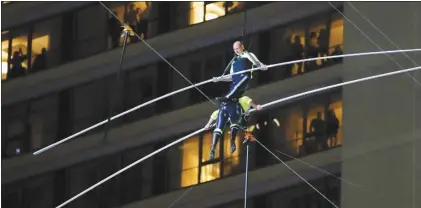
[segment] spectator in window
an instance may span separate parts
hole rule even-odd
[[[117,19],[110,15],[108,21],[108,30],[111,40],[111,49],[113,49],[119,46],[120,36],[122,31],[121,24]],[[112,12],[116,14],[116,12],[114,11]]]
[[[311,135],[315,137],[316,140],[320,145],[322,149],[323,150],[324,150],[328,149],[327,142],[324,138],[326,137],[324,136],[325,130],[325,123],[322,118],[321,116],[321,112],[317,112],[317,117],[311,121],[310,128]]]
[[[125,21],[132,29],[136,31],[136,27],[138,22],[137,19],[138,16],[134,4],[130,4],[129,9],[125,17]],[[130,42],[133,43],[138,41],[136,40],[138,40],[136,36],[130,36]]]
[[[35,58],[31,68],[31,72],[37,72],[42,70],[46,68],[47,68],[47,61],[46,52],[47,52],[45,48],[42,48],[41,54],[37,55]]]
[[[294,61],[294,55],[292,51],[293,45],[293,44],[290,37],[289,37],[285,39],[285,44],[284,46],[285,50],[282,54],[281,62],[285,62]],[[292,74],[293,65],[291,64],[289,64],[284,66],[285,70],[285,77],[290,77]]]
[[[326,129],[327,139],[330,143],[330,147],[335,147],[337,144],[337,137],[339,126],[339,121],[335,114],[336,113],[332,110],[329,110],[327,115],[326,122]]]
[[[148,31],[148,18],[146,12],[147,11],[143,11],[139,8],[136,9],[137,13],[138,19],[136,27],[137,32],[140,36],[142,39],[146,39]]]
[[[304,48],[301,42],[300,36],[296,35],[294,38],[294,42],[292,46],[292,58],[295,60],[299,60],[303,59],[304,55]],[[300,72],[303,63],[301,62],[296,64],[298,68],[298,72]]]
[[[318,56],[318,49],[319,51],[317,44],[317,35],[315,32],[311,32],[309,39],[309,44],[307,45],[306,54],[307,54],[306,58],[317,58]],[[312,71],[310,70],[315,70],[317,67],[317,61],[308,61],[306,65],[307,66],[307,70]]]
[[[317,43],[319,47],[319,51],[318,51],[321,57],[328,56],[329,52],[329,45],[328,41],[329,41],[328,33],[326,29],[321,29],[319,33],[319,36],[317,40]],[[327,62],[327,60],[325,59],[322,60],[322,65],[325,65]]]
[[[339,44],[337,46],[336,44],[334,51],[332,53],[333,56],[340,55],[344,54],[343,53],[343,52]],[[336,58],[332,60],[334,61],[332,62],[338,63],[342,63],[343,59],[344,58]]]
[[[12,67],[8,75],[9,78],[14,78],[25,75],[25,71],[26,69],[22,66],[22,62],[23,62],[27,59],[27,55],[23,55],[22,49],[20,48],[19,47],[19,51],[15,51],[13,55],[13,58],[10,60]]]

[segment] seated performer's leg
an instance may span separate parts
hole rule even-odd
[[[236,83],[233,83],[233,85],[231,85],[231,88],[229,92],[225,97],[225,98],[230,99],[236,98],[239,99],[244,93],[247,90],[248,86],[249,76],[247,75],[243,75],[245,76],[242,76],[241,80]]]
[[[240,126],[238,124],[240,119],[241,113],[241,105],[238,103],[234,103],[231,107],[229,113],[231,124],[230,128],[231,132],[230,139],[231,147],[231,151],[232,153],[236,151],[235,139],[236,137]]]
[[[226,112],[227,111],[222,109],[219,111],[216,128],[214,129],[213,136],[213,141],[212,146],[210,152],[210,160],[214,159],[216,146],[218,142],[222,135],[223,130],[227,121],[228,116]]]

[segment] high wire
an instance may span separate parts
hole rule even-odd
[[[139,109],[143,107],[176,94],[180,93],[193,88],[199,86],[213,82],[213,79],[209,79],[201,82],[172,92],[161,96],[141,104],[114,116],[110,119],[104,120],[63,139],[58,141],[39,150],[34,152],[33,155],[37,155],[56,146],[74,138],[82,134],[98,127],[108,122]],[[398,50],[380,51],[372,52],[356,53],[346,54],[331,56],[311,58],[304,59],[279,63],[265,66],[269,68],[267,69],[281,66],[298,63],[311,61],[315,61],[325,59],[332,59],[339,58],[354,57],[370,55],[377,55],[387,53],[417,52],[421,51],[421,49],[405,49],[403,50]],[[222,76],[223,77],[227,77],[233,75],[245,73],[252,71],[261,69],[261,67],[256,67],[258,68],[254,68],[238,72]]]
[[[192,133],[173,142],[147,155],[125,167],[111,175],[88,188],[73,197],[56,207],[56,208],[60,208],[88,192],[123,172],[145,160],[161,152],[170,147],[202,132],[206,130],[205,128],[201,128]],[[410,68],[391,72],[385,73],[363,78],[356,79],[351,81],[345,82],[339,84],[329,86],[312,90],[306,92],[297,94],[298,96],[295,95],[288,97],[288,99],[283,98],[263,105],[261,106],[265,108],[290,99],[308,94],[323,91],[319,89],[325,90],[346,85],[352,84],[356,83],[370,80],[399,74],[413,71],[420,70],[421,67],[413,67],[415,68]],[[256,110],[254,109],[249,112],[253,112]],[[265,145],[261,145],[266,149],[268,149],[263,146]],[[290,169],[295,173],[297,172]],[[298,176],[303,179],[299,174]],[[336,207],[338,206],[331,203]],[[326,199],[329,201],[331,200]]]

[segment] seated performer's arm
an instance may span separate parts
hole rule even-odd
[[[214,123],[215,123],[218,116],[219,110],[217,110],[213,112],[207,124],[206,124],[204,128],[206,129],[210,129]]]

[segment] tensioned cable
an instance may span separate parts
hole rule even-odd
[[[421,49],[407,49],[403,50],[398,50],[382,51],[372,52],[358,53],[346,54],[331,56],[311,58],[285,62],[269,65],[266,66],[268,69],[271,68],[285,65],[298,63],[303,62],[320,60],[325,59],[329,59],[351,57],[355,57],[367,55],[376,55],[386,53],[399,53],[407,51],[408,52],[416,52],[421,51]],[[168,97],[182,92],[190,89],[195,87],[193,86],[189,86],[184,88],[183,88],[161,96],[141,104],[137,106],[123,112],[112,117],[110,120],[113,120],[153,103]],[[104,120],[100,122],[80,131],[69,136],[52,144],[40,149],[40,150],[34,152],[33,155],[37,155],[58,145],[76,137],[82,134],[98,127],[108,122],[108,120]],[[260,69],[262,67],[254,68],[230,74],[223,76],[228,76],[245,73],[256,70]],[[194,86],[199,86],[210,83],[213,83],[213,78],[208,80],[204,81],[197,84]]]
[[[365,37],[371,42],[378,48],[383,51],[385,51],[365,33],[356,25],[348,18],[338,9],[330,2],[327,2],[339,13],[349,22]],[[388,54],[385,54],[388,58],[396,64],[399,68],[403,69],[403,67],[395,60]],[[409,73],[406,74],[411,77],[420,87],[421,85],[421,83],[414,77]]]
[[[181,76],[188,82],[193,86],[204,96],[213,104],[216,105],[216,103],[211,99],[203,92],[196,86],[175,67],[168,61],[158,52],[152,47],[136,33],[133,34],[139,39],[147,46],[157,55],[164,61]],[[118,20],[122,23],[123,21],[116,15],[105,5],[101,2],[98,2],[106,9]]]
[[[185,140],[206,130],[205,128],[201,128],[194,132],[171,143],[147,155],[125,167],[104,179],[71,198],[58,206],[56,208],[62,207],[81,196],[86,193],[102,184],[121,173],[141,162],[159,153],[172,146]],[[340,84],[332,85],[337,87],[345,85],[350,84],[366,81],[383,77],[395,75],[407,72],[419,70],[421,69],[421,67],[413,67],[415,68],[410,68],[402,70],[380,74],[373,76],[358,79],[346,82]],[[277,101],[272,101],[261,106],[267,107],[281,102]],[[325,87],[324,89],[330,89]],[[285,100],[284,98],[279,100]],[[254,112],[252,109],[250,112]],[[320,90],[324,88],[319,88]],[[314,92],[316,91],[312,90],[314,94]],[[302,94],[304,93],[299,93]]]

